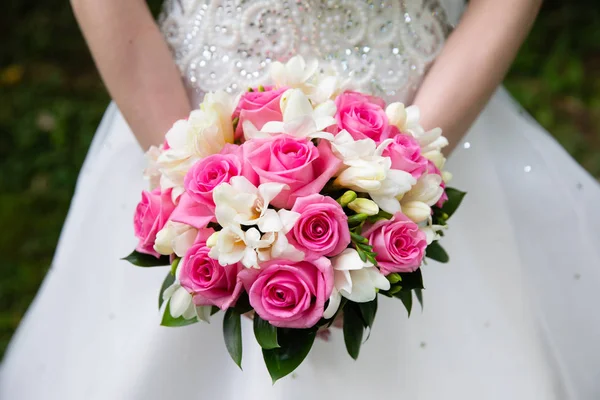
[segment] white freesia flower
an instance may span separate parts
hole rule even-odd
[[[261,240],[261,233],[255,228],[251,228],[244,232],[239,225],[228,225],[211,236],[211,244],[215,244],[211,248],[209,255],[213,259],[218,260],[219,264],[223,266],[235,264],[240,262],[247,268],[258,268],[257,248],[258,249],[272,245],[267,241]]]
[[[420,124],[420,112],[417,106],[412,106],[406,107],[401,103],[396,102],[388,105],[385,112],[391,125],[395,125],[404,134],[408,134],[416,138],[421,148],[423,155],[438,165],[436,161],[440,161],[441,154],[440,150],[444,147],[448,145],[448,140],[442,136],[442,129],[436,128],[426,132]],[[439,154],[429,153],[435,151],[440,152]]]
[[[416,184],[401,198],[401,202],[404,204],[415,201],[422,202],[431,207],[438,202],[444,191],[444,190],[440,185],[442,182],[442,178],[436,174],[425,174],[419,178]]]
[[[389,213],[393,214],[401,210],[400,202],[399,202],[398,197],[409,191],[416,182],[415,178],[409,173],[399,170],[391,169],[386,172],[386,178],[382,183],[381,187],[377,190],[373,190],[368,192],[371,198],[378,204],[380,208]]]
[[[359,159],[345,162],[346,168],[339,174],[335,181],[335,184],[358,192],[367,192],[379,190],[385,180],[391,165],[391,161],[387,160],[383,157],[378,157],[371,160]]]
[[[417,140],[421,148],[422,154],[425,155],[433,151],[439,151],[448,145],[448,140],[442,134],[441,128],[435,128],[429,131],[417,134],[413,133],[413,135]]]
[[[357,213],[365,214],[371,216],[379,214],[379,208],[377,204],[373,201],[369,199],[363,198],[357,198],[348,204],[348,208],[349,208]]]
[[[258,268],[258,261],[264,261],[274,258],[283,258],[297,260],[301,260],[304,254],[293,247],[287,240],[286,234],[290,231],[300,216],[298,213],[283,209],[277,211],[268,207],[271,200],[277,196],[287,185],[275,183],[266,183],[256,187],[243,177],[233,177],[229,183],[223,183],[216,187],[213,193],[213,197],[216,206],[215,213],[217,220],[223,229],[209,237],[207,244],[211,249],[209,256],[218,260],[221,265],[227,265],[240,262],[247,268]],[[244,232],[239,225],[252,226],[257,225],[260,230],[253,227]]]
[[[442,178],[443,180],[446,184],[452,180],[453,176],[451,172],[447,171],[442,171]]]
[[[263,235],[262,239],[270,243],[270,245],[257,250],[259,260],[263,262],[273,259],[283,259],[296,262],[304,259],[305,253],[297,249],[288,242],[286,234],[290,231],[283,230],[279,232],[268,232]]]
[[[144,171],[144,177],[149,183],[149,187],[150,191],[151,191],[160,186],[161,172],[158,163],[158,158],[163,150],[162,145],[158,147],[156,146],[151,146],[145,155],[147,162],[147,166]]]
[[[183,317],[185,319],[190,319],[197,318],[208,323],[209,321],[212,306],[197,306],[193,303],[191,294],[179,284],[179,280],[176,279],[175,282],[164,291],[162,296],[164,303],[169,302],[169,310],[172,317],[175,318]]]
[[[328,100],[333,100],[340,94],[345,91],[354,89],[352,79],[349,77],[342,77],[331,64],[325,64],[318,73],[313,76],[314,85],[311,92],[309,94],[309,98],[314,102],[318,104],[322,103]]]
[[[288,185],[277,183],[265,183],[256,187],[244,177],[241,176],[231,177],[230,183],[223,183],[217,186],[213,192],[213,198],[216,206],[215,213],[217,220],[221,226],[226,226],[230,224],[239,224],[247,226],[257,225],[262,232],[279,232],[283,227],[283,223],[279,215],[276,210],[268,208],[269,204]]]
[[[386,147],[393,142],[393,139],[387,139],[378,146],[374,140],[370,139],[365,139],[355,140],[348,131],[342,129],[335,137],[331,143],[334,154],[340,159],[345,162],[362,159],[371,159],[375,156],[381,157]]]
[[[158,157],[158,165],[163,176],[161,180],[161,186],[163,190],[171,188],[183,188],[183,179],[186,173],[197,160],[219,152],[228,143],[233,143],[233,127],[231,121],[231,116],[234,104],[232,96],[224,92],[208,93],[199,109],[192,111],[188,119],[177,121],[167,133],[166,137],[169,148]]]
[[[263,137],[267,137],[273,134],[285,133],[295,137],[321,138],[329,140],[333,140],[333,135],[323,130],[336,123],[334,116],[336,111],[336,107],[334,101],[328,100],[319,104],[314,108],[309,99],[300,89],[290,89],[281,96],[280,105],[282,112],[283,121],[271,121],[264,124],[260,131],[249,121],[244,122],[245,139],[251,139]]]
[[[441,237],[438,232],[446,228],[446,226],[438,225],[431,225],[424,227],[420,228],[421,231],[425,233],[426,237],[427,245],[431,244],[434,240],[439,240]]]
[[[196,229],[186,224],[175,222],[169,220],[164,227],[164,228],[157,233],[154,246],[154,250],[163,255],[170,255],[174,253],[179,257],[183,257],[188,249],[193,245],[198,232]]]
[[[333,153],[345,163],[335,181],[336,185],[360,192],[368,193],[372,199],[382,209],[390,213],[395,213],[401,209],[398,197],[409,191],[416,181],[412,175],[404,171],[391,169],[391,158],[380,155],[392,140],[386,140],[378,146],[372,139],[354,140],[350,134],[344,130],[337,135],[332,143]]]
[[[307,62],[300,56],[294,56],[284,64],[280,62],[273,62],[270,67],[270,76],[277,87],[282,87],[297,88],[303,90],[305,93],[309,93],[313,90],[313,86],[309,82],[318,69],[318,62],[315,58]]]
[[[419,123],[420,117],[420,113],[417,106],[413,106],[405,107],[403,103],[395,102],[387,106],[385,111],[389,121],[389,123],[397,127],[403,134],[410,134],[414,136],[418,136],[423,133],[423,130]]]
[[[401,212],[414,222],[418,224],[422,222],[427,221],[431,218],[431,207],[427,204],[421,201],[401,201]]]
[[[446,162],[446,159],[440,150],[433,150],[426,153],[421,154],[429,160],[433,162],[436,167],[441,171],[443,169]]]
[[[331,259],[334,270],[334,288],[331,295],[329,304],[324,313],[324,318],[328,319],[333,317],[339,307],[342,297],[358,303],[368,302],[374,300],[377,294],[377,290],[388,290],[391,284],[371,262],[363,262],[355,249],[348,248],[339,255]]]

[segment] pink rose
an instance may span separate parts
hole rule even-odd
[[[340,130],[344,129],[348,131],[355,140],[371,138],[378,143],[390,137],[393,133],[384,109],[385,107],[385,102],[379,98],[354,92],[344,92],[336,98],[335,102],[337,107],[336,119]]]
[[[341,162],[332,152],[329,142],[325,140],[321,140],[317,148],[308,138],[295,138],[291,136],[281,134],[267,139],[259,139],[248,141],[243,145],[247,150],[247,162],[252,166],[259,177],[260,183],[275,182],[286,184],[290,188],[283,191],[270,203],[279,208],[291,208],[297,198],[320,192],[328,181],[336,173]]]
[[[417,179],[426,172],[428,161],[421,153],[421,149],[419,143],[412,137],[408,135],[402,134],[394,127],[397,131],[393,139],[394,141],[384,150],[383,155],[391,158],[393,169],[401,170],[410,173],[416,179]]]
[[[199,305],[214,305],[224,310],[235,304],[242,290],[242,283],[237,279],[238,273],[244,268],[239,263],[237,264],[222,266],[215,260],[209,257],[210,248],[206,246],[206,241],[210,235],[214,232],[211,228],[200,230],[195,244],[187,251],[181,262],[179,277],[181,284],[188,292],[192,294],[194,304]]]
[[[153,247],[156,239],[156,234],[164,227],[175,207],[171,198],[171,190],[161,192],[160,189],[156,189],[151,192],[145,191],[142,192],[142,199],[137,205],[134,216],[134,228],[135,236],[140,240],[136,249],[139,253],[151,254],[158,258],[161,255],[155,251]]]
[[[244,269],[239,275],[249,296],[250,304],[261,318],[278,327],[299,329],[313,327],[323,316],[325,302],[329,299],[332,291],[334,278],[332,265],[329,259],[322,257],[312,261],[291,262],[283,260],[275,260],[264,263],[261,270],[251,269]]]
[[[398,212],[389,220],[381,220],[376,223],[365,232],[363,232],[363,236],[369,240],[369,244],[373,247],[373,251],[377,254],[376,258],[379,267],[384,275],[396,272],[412,272],[419,268],[422,262],[427,244],[426,237],[424,233],[420,231],[418,226],[402,213]]]
[[[249,164],[244,161],[244,150],[242,146],[227,144],[219,154],[209,156],[195,163],[185,176],[184,181],[185,191],[182,195],[171,217],[174,222],[184,223],[198,229],[205,228],[209,222],[217,222],[214,214],[215,206],[212,196],[213,189],[221,183],[228,183],[233,176],[245,176],[253,185],[258,185],[258,177]]]
[[[442,173],[441,172],[435,165],[432,161],[428,160],[427,169],[427,173],[430,174],[436,174],[442,177]],[[440,198],[436,204],[437,207],[442,207],[443,205],[448,199],[447,193],[444,191]],[[441,188],[445,189],[446,186],[444,180],[443,182],[443,178],[440,185]]]
[[[242,146],[228,145],[218,154],[211,155],[195,163],[187,173],[184,180],[184,186],[186,191],[192,199],[198,203],[206,205],[213,210],[215,206],[212,193],[215,187],[222,183],[228,183],[233,176],[245,175],[252,184],[258,184],[258,178],[250,166],[243,162]]]
[[[287,236],[291,244],[305,253],[307,259],[314,259],[323,256],[332,257],[338,255],[347,247],[351,240],[347,222],[348,218],[339,204],[330,197],[316,194],[297,198],[292,210],[301,214],[294,226]]]
[[[239,118],[235,134],[235,139],[243,139],[244,135],[243,130],[243,122],[247,120],[251,122],[256,128],[261,129],[266,122],[273,121],[282,121],[282,113],[280,107],[280,98],[287,89],[286,87],[277,89],[270,87],[265,87],[265,91],[262,92],[257,89],[251,92],[247,92],[242,95],[232,116],[232,119]]]

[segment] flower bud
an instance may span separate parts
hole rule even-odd
[[[440,170],[442,170],[445,164],[446,160],[446,159],[441,152],[441,151],[437,150],[433,150],[423,154],[423,156],[434,163],[436,167]]]
[[[442,174],[442,178],[444,182],[445,183],[449,183],[453,176],[452,173],[451,173],[447,171],[443,171]]]
[[[402,204],[402,212],[415,223],[419,223],[427,220],[431,215],[431,208],[426,203],[419,201],[411,201]]]
[[[390,124],[395,126],[400,129],[404,127],[406,123],[407,116],[404,104],[399,102],[395,102],[388,105],[385,111],[388,118]]]
[[[338,203],[343,207],[344,207],[348,206],[350,202],[351,204],[357,198],[357,194],[353,191],[347,191],[338,199]]]
[[[179,257],[183,257],[185,253],[193,244],[198,231],[194,228],[186,224],[168,221],[164,228],[157,233],[154,246],[154,250],[163,255],[170,255],[174,253]]]
[[[347,205],[349,208],[357,213],[361,213],[365,214],[369,216],[377,215],[379,212],[379,208],[377,204],[373,201],[369,199],[363,198],[357,198]]]

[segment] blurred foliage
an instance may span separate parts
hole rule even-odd
[[[64,1],[6,0],[0,15],[0,36],[6,38],[0,48],[0,213],[0,254],[4,254],[0,261],[0,356],[37,290],[49,266],[70,201],[80,166],[109,98],[98,76],[70,10]],[[600,177],[600,55],[600,10],[584,0],[565,2],[547,1],[531,35],[523,47],[505,83],[516,98],[544,126],[596,177]],[[154,0],[150,2],[155,13],[159,8],[160,1]]]

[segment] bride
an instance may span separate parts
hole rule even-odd
[[[115,101],[107,110],[85,162],[51,270],[13,340],[0,370],[0,399],[330,399],[395,398],[418,399],[600,399],[600,322],[596,308],[600,300],[600,235],[600,188],[502,89],[496,90],[533,21],[541,0],[471,0],[463,13],[463,0],[167,0],[158,28],[143,1],[72,1],[74,9],[106,85]],[[432,263],[424,267],[427,287],[424,309],[408,318],[399,303],[382,299],[374,331],[355,363],[346,355],[340,331],[334,330],[328,342],[318,341],[300,369],[272,386],[249,322],[245,321],[243,373],[228,359],[218,322],[176,329],[160,327],[156,292],[164,276],[164,269],[141,270],[119,260],[135,246],[131,217],[144,184],[141,173],[145,163],[142,149],[158,143],[175,120],[185,118],[206,91],[221,89],[234,91],[261,83],[272,60],[285,60],[295,54],[319,58],[366,89],[389,100],[418,104],[426,127],[441,126],[455,147],[447,167],[455,174],[453,185],[469,193],[443,242],[453,258],[449,266]]]

